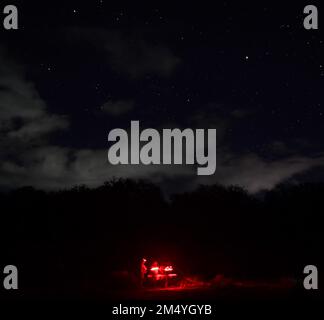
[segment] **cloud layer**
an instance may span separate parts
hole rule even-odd
[[[293,155],[273,161],[265,160],[255,153],[237,154],[219,147],[218,152],[216,173],[212,176],[198,177],[194,166],[174,165],[130,165],[110,166],[107,160],[108,143],[106,149],[99,150],[67,148],[49,143],[51,134],[61,130],[67,130],[69,126],[68,119],[51,113],[32,82],[26,79],[23,68],[8,58],[2,49],[0,55],[0,128],[1,134],[0,145],[1,149],[0,184],[1,188],[12,188],[27,185],[32,185],[39,188],[48,189],[66,188],[78,184],[85,184],[94,187],[113,177],[136,178],[145,178],[166,187],[172,185],[176,191],[191,189],[201,183],[209,184],[218,183],[226,185],[235,184],[243,186],[249,191],[253,193],[266,189],[270,189],[289,178],[323,164],[324,156],[313,158]],[[188,122],[195,127],[214,127],[219,128],[217,135],[218,144],[222,141],[223,131],[228,124],[211,111],[203,113],[198,110],[196,114],[187,115]],[[130,67],[133,62],[121,57],[116,62],[120,69],[127,65],[133,76],[139,76],[146,72],[153,71],[167,74],[175,65],[174,61],[169,64],[166,61],[162,68],[153,70],[158,63],[148,61],[144,63],[145,57],[139,59],[141,67]],[[103,110],[110,115],[121,115],[131,110],[134,105],[132,101],[121,100],[119,101],[109,101],[103,106]],[[152,49],[153,56],[148,59],[155,59],[170,55],[168,51]],[[113,55],[122,50],[115,44],[109,49]]]
[[[65,129],[69,126],[65,118],[57,115],[50,114],[46,108],[46,103],[42,100],[33,83],[26,80],[23,69],[5,56],[4,50],[0,50],[0,122],[1,140],[13,140],[18,139],[19,141],[24,140],[29,142],[40,139],[54,131],[61,129]]]

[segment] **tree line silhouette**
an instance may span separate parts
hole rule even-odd
[[[20,272],[21,287],[31,294],[35,291],[51,294],[74,291],[81,292],[94,291],[99,292],[111,284],[111,274],[123,270],[136,274],[140,260],[144,256],[173,261],[184,273],[201,275],[207,279],[219,274],[242,278],[301,277],[304,266],[308,264],[321,265],[324,240],[322,218],[324,211],[324,184],[282,185],[254,197],[238,186],[225,187],[220,185],[202,186],[191,192],[175,194],[166,199],[158,186],[144,180],[114,179],[93,190],[82,184],[68,190],[45,192],[28,186],[0,194],[1,208],[1,225],[0,240],[2,264],[15,264]]]

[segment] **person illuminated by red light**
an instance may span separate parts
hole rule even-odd
[[[147,260],[144,257],[141,262],[141,269],[140,267],[141,275],[141,287],[143,287],[144,279],[145,281],[145,276],[147,272],[147,268],[145,264]]]
[[[153,274],[153,276],[157,281],[158,277],[159,271],[159,266],[157,261],[153,262],[150,269]]]

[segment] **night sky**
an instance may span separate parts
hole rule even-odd
[[[143,178],[158,184],[167,191],[178,191],[191,189],[201,183],[237,184],[254,193],[273,188],[281,182],[324,181],[324,124],[324,38],[320,23],[324,14],[319,6],[319,30],[306,31],[303,26],[303,7],[309,3],[276,4],[265,1],[255,3],[218,1],[211,5],[179,3],[168,7],[160,5],[156,2],[146,5],[133,1],[129,4],[104,0],[86,1],[15,2],[19,11],[19,31],[0,30],[0,158],[0,188],[7,189],[28,185],[43,189],[67,188],[80,183],[94,187],[113,177]],[[177,165],[160,166],[110,166],[107,160],[108,132],[117,127],[129,129],[131,120],[139,120],[142,128],[217,128],[217,170],[213,176],[198,177],[193,167]]]

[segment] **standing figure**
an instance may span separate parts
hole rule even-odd
[[[159,265],[157,261],[154,261],[151,266],[151,269],[150,269],[153,275],[153,279],[157,281],[159,278],[159,269],[160,271]]]
[[[140,284],[142,288],[144,283],[146,272],[147,274],[147,268],[145,264],[147,260],[144,257],[141,261],[141,265],[140,270],[141,275]]]

